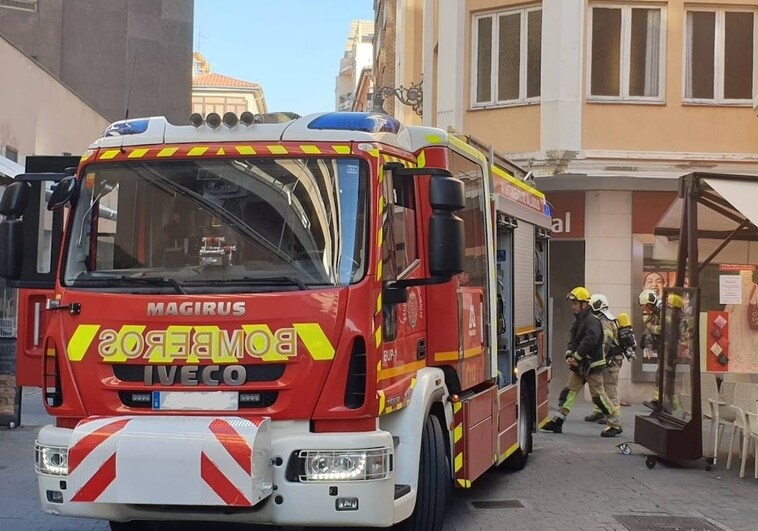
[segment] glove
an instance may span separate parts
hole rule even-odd
[[[572,350],[568,350],[565,352],[565,356],[566,358],[573,357],[573,352]]]

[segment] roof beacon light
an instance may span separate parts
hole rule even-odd
[[[239,123],[239,119],[235,113],[231,112],[226,112],[223,116],[223,124],[229,128],[233,128]]]
[[[149,119],[140,119],[124,120],[112,123],[103,133],[101,137],[108,137],[132,135],[144,133],[147,129],[149,123]]]
[[[203,116],[201,114],[197,113],[193,113],[190,117],[190,122],[195,128],[199,128],[204,122]]]
[[[308,126],[309,129],[328,130],[360,131],[370,133],[398,133],[402,127],[401,123],[394,118],[386,115],[375,113],[353,112],[331,112],[315,118]]]
[[[213,129],[215,129],[220,126],[221,122],[221,118],[218,113],[212,112],[207,115],[205,121],[207,125]]]
[[[245,126],[249,126],[254,124],[255,122],[255,118],[252,112],[248,111],[243,111],[240,116],[240,120]]]

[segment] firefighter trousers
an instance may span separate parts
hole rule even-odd
[[[566,386],[561,392],[559,396],[558,411],[556,417],[565,420],[574,404],[576,397],[586,384],[588,385],[591,397],[593,402],[605,417],[608,425],[612,427],[620,427],[619,417],[614,406],[609,400],[605,392],[603,384],[603,374],[599,372],[583,376],[578,375],[575,371],[570,371],[568,381]]]
[[[607,397],[610,403],[613,405],[616,415],[620,418],[621,412],[618,387],[619,372],[621,367],[622,361],[613,361],[603,372],[603,386]],[[601,412],[598,406],[595,406],[594,412]]]

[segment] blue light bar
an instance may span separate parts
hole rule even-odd
[[[370,133],[377,133],[384,132],[397,134],[402,127],[402,124],[394,118],[383,114],[359,112],[333,112],[321,116],[313,120],[308,126],[309,129],[328,130],[360,131]]]
[[[108,137],[132,135],[144,133],[147,129],[149,123],[149,119],[135,119],[133,120],[124,120],[113,123],[103,132],[102,137]]]

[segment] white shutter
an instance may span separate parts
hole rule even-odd
[[[517,330],[523,327],[534,328],[534,269],[535,237],[533,225],[519,220],[519,224],[514,230],[514,325]]]

